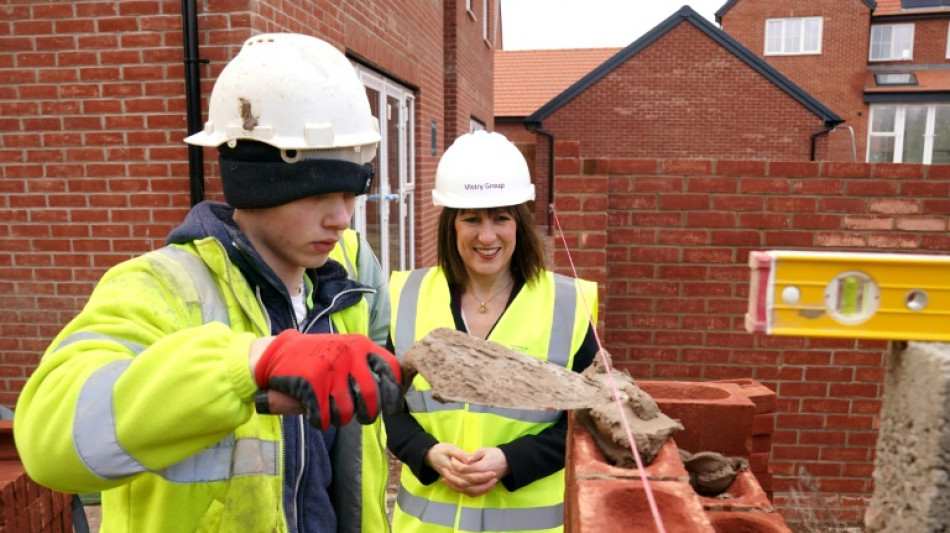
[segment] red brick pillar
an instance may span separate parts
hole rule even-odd
[[[770,501],[773,501],[773,490],[772,483],[773,475],[770,463],[770,457],[772,442],[772,438],[775,428],[775,414],[777,403],[777,394],[754,379],[735,379],[721,381],[723,382],[739,384],[743,393],[755,404],[755,413],[752,426],[752,434],[751,453],[749,457],[750,470],[755,476],[760,485],[766,493]]]

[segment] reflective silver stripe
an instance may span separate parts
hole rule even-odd
[[[224,481],[234,476],[247,475],[277,475],[279,446],[277,442],[257,439],[240,439],[235,442],[235,436],[231,434],[212,446],[177,463],[155,473],[168,481],[182,483]]]
[[[394,330],[394,344],[395,354],[399,359],[411,347],[415,340],[415,327],[418,308],[419,291],[424,277],[432,268],[411,271],[400,294],[398,305],[396,322]]]
[[[159,249],[159,252],[174,260],[184,269],[191,279],[202,309],[203,322],[207,323],[215,321],[226,325],[230,325],[227,306],[207,264],[200,258],[180,248],[172,246],[167,246]]]
[[[123,449],[119,443],[116,429],[113,393],[114,385],[131,363],[132,359],[110,362],[95,371],[85,382],[80,392],[73,428],[73,439],[78,455],[89,470],[105,479],[115,479],[143,472],[147,469]],[[278,460],[278,443],[253,439],[242,439],[236,442],[233,433],[221,441],[197,454],[155,473],[170,481],[184,483],[193,482],[227,480],[233,475],[261,474],[276,475]],[[202,310],[203,324],[214,321],[230,325],[227,306],[209,269],[202,259],[180,248],[168,246],[158,250],[162,255],[180,265],[188,275]],[[146,346],[95,333],[79,332],[66,338],[56,349],[85,340],[108,340],[124,346],[135,355],[142,354]],[[187,292],[188,288],[180,286],[180,290]],[[172,274],[174,280],[180,279]]]
[[[548,350],[548,361],[563,367],[567,367],[571,354],[571,342],[573,337],[575,317],[577,302],[577,292],[574,279],[563,275],[554,274],[555,290],[555,300],[553,314],[552,328]]]
[[[397,496],[397,504],[402,511],[411,516],[415,517],[424,523],[441,525],[447,527],[454,527],[456,512],[457,508],[455,504],[451,504],[435,502],[413,495],[406,490],[404,486],[400,485]]]
[[[409,411],[413,413],[428,413],[440,411],[457,410],[464,408],[464,404],[456,402],[442,403],[434,399],[430,390],[422,391],[417,390],[415,386],[411,385],[409,389],[405,394],[405,398]]]
[[[491,414],[513,420],[532,423],[553,423],[558,421],[562,412],[557,410],[529,410],[492,407],[480,404],[468,404],[470,413]],[[465,404],[456,402],[442,403],[432,397],[431,390],[420,391],[411,386],[405,397],[410,413],[428,413],[463,409]]]
[[[403,512],[418,519],[424,523],[437,525],[451,528],[455,526],[455,517],[457,508],[459,512],[459,529],[465,531],[520,531],[556,528],[563,525],[564,512],[563,503],[547,506],[524,508],[506,508],[502,509],[490,508],[457,507],[456,505],[430,501],[411,494],[401,485],[397,497],[397,503]]]
[[[56,348],[54,352],[74,343],[86,340],[105,340],[117,343],[128,349],[133,354],[137,355],[145,350],[145,346],[102,334],[80,331],[66,337]]]
[[[75,447],[78,455],[88,469],[96,475],[104,479],[116,479],[142,472],[147,469],[123,449],[118,441],[115,429],[115,416],[112,391],[115,383],[131,363],[131,359],[122,359],[102,366],[89,376],[81,389],[77,403],[77,409],[72,428]]]
[[[524,422],[535,423],[551,423],[555,422],[560,418],[562,411],[554,410],[535,410],[515,409],[492,407],[480,404],[469,404],[469,411],[473,413],[486,413]]]

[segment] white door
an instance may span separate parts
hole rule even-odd
[[[381,140],[377,156],[373,163],[376,175],[370,194],[359,197],[352,226],[368,240],[380,261],[386,280],[392,270],[408,270],[414,266],[414,184],[415,180],[414,149],[414,97],[409,89],[359,64],[353,64],[366,88],[373,114],[379,119]]]

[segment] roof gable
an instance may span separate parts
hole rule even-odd
[[[757,56],[708,21],[687,5],[682,8],[579,80],[525,119],[526,124],[539,125],[550,115],[565,105],[592,85],[607,75],[681,23],[689,22],[708,36],[759,74],[774,84],[810,111],[830,125],[842,123],[842,119]]]

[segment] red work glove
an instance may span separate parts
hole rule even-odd
[[[372,423],[382,410],[387,413],[400,411],[401,371],[398,361],[391,353],[375,344],[365,336],[354,334],[303,334],[295,330],[286,330],[278,335],[265,349],[255,367],[255,380],[259,386],[282,392],[299,400],[306,411],[311,425],[325,430],[330,425],[346,425],[353,417],[355,411],[357,421],[362,424]]]

